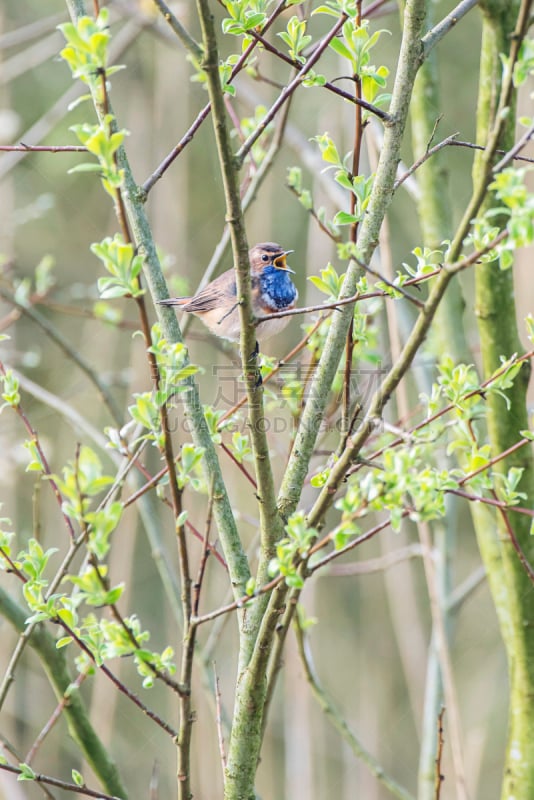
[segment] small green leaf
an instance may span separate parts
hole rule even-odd
[[[36,774],[32,768],[28,764],[24,763],[20,763],[19,768],[21,771],[17,779],[19,781],[34,781],[36,778]]]
[[[340,56],[354,63],[354,55],[342,41],[342,40],[335,36],[329,43],[330,48],[336,52]]]
[[[62,608],[58,610],[57,615],[69,628],[73,628],[76,624],[77,620],[75,615],[70,609],[66,608]]]
[[[325,5],[321,5],[312,12],[312,16],[316,14],[324,14],[332,16],[338,19],[339,15],[338,12],[331,8]]]
[[[183,510],[178,516],[176,520],[176,528],[180,528],[184,525],[186,521],[188,516],[188,512],[187,510]]]
[[[69,111],[73,110],[81,104],[87,101],[92,99],[92,95],[90,93],[86,93],[75,99],[75,100],[68,104],[67,108]]]
[[[122,595],[124,590],[124,584],[119,584],[105,594],[105,605],[115,605],[118,601]]]
[[[285,581],[288,587],[295,589],[302,589],[304,585],[304,581],[300,575],[293,573],[285,577]]]
[[[84,780],[82,775],[78,770],[74,769],[72,769],[71,774],[73,782],[78,786],[83,787],[84,785]]]
[[[360,222],[361,217],[341,211],[339,211],[334,218],[334,223],[337,225],[345,225],[352,224]]]
[[[70,636],[64,636],[66,637],[62,637],[56,641],[56,649],[60,649],[68,645],[74,639]]]
[[[98,163],[93,163],[86,162],[77,165],[73,167],[68,170],[68,174],[80,173],[85,172],[102,172],[102,166]]]

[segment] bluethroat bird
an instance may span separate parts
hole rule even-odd
[[[249,252],[251,271],[251,296],[253,313],[256,317],[294,308],[298,295],[297,290],[290,276],[295,272],[286,265],[286,257],[292,250],[284,250],[280,245],[273,243],[261,243],[254,246]],[[184,311],[195,314],[215,335],[233,341],[238,341],[240,336],[240,325],[235,270],[231,269],[223,273],[192,297],[180,297],[159,301],[160,305],[178,306]],[[290,316],[260,322],[257,327],[258,338],[265,339],[274,335],[284,329],[289,321]]]

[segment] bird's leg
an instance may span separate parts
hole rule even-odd
[[[217,324],[221,324],[224,320],[232,314],[239,305],[239,303],[235,303],[230,309],[229,311],[228,311],[219,319]]]
[[[256,340],[255,345],[255,347],[253,351],[250,355],[248,361],[253,361],[259,354],[260,353],[259,344],[258,340]]]
[[[253,351],[248,358],[248,362],[254,361],[260,353],[259,344],[258,340],[256,340],[255,347]],[[261,369],[259,366],[257,369],[257,374],[255,386],[256,388],[262,385],[263,381],[262,380]]]

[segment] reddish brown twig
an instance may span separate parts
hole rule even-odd
[[[193,586],[193,595],[192,612],[195,617],[198,616],[199,603],[201,590],[207,562],[210,552],[209,539],[212,520],[214,495],[213,497],[213,481],[210,488],[203,543],[203,547],[196,580]]]

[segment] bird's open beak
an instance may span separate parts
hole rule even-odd
[[[288,254],[289,254],[295,251],[291,250],[287,250],[289,251],[284,251],[281,255],[275,258],[273,263],[276,268],[290,273],[295,274],[293,270],[287,266],[286,262],[286,258]]]

